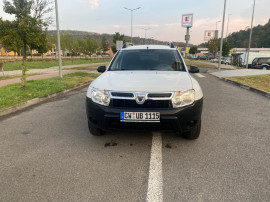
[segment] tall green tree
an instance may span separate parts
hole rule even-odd
[[[113,35],[113,43],[116,44],[116,41],[124,41],[124,36],[125,38],[124,34],[119,34],[121,33],[117,32]]]
[[[225,57],[229,56],[229,55],[231,48],[231,47],[228,42],[224,41],[223,43],[222,52],[222,56]],[[219,48],[220,50],[220,46],[219,44]]]
[[[193,46],[192,46],[189,51],[189,54],[196,54],[198,51],[197,47]]]
[[[102,37],[101,41],[101,45],[103,52],[107,52],[109,50],[108,47],[109,45],[106,38],[104,37]]]
[[[209,42],[209,49],[210,53],[212,53],[216,55],[218,51],[219,44],[219,40],[217,39],[211,39]]]
[[[27,56],[26,52],[28,47],[36,47],[40,46],[40,47],[44,45],[44,38],[46,38],[42,29],[42,27],[36,18],[30,16],[31,13],[32,1],[26,0],[12,0],[12,3],[5,0],[3,8],[4,12],[9,13],[7,14],[15,15],[15,20],[11,21],[5,20],[0,19],[0,37],[3,44],[6,49],[15,51],[19,49],[23,49],[22,79],[21,77],[22,85],[22,90],[25,90],[26,80],[26,62]]]

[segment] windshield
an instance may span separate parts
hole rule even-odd
[[[130,50],[120,51],[112,63],[109,69],[109,71],[119,71],[123,70],[134,71],[147,71],[151,70],[158,71],[186,71],[186,70],[179,54],[178,51],[174,50],[152,50],[146,49],[148,50]]]

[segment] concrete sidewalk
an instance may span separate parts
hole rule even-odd
[[[270,71],[268,70],[249,69],[239,69],[235,70],[225,70],[223,71],[210,73],[210,74],[220,78],[233,77],[250,76],[257,75],[261,75],[270,74]]]
[[[27,74],[42,74],[57,73],[59,70],[59,66],[54,66],[56,67],[52,67],[44,69],[29,69],[27,72]],[[69,69],[77,67],[88,67],[92,69],[92,70],[96,70],[98,66],[108,64],[108,62],[104,62],[102,63],[94,63],[84,64],[72,65],[62,66],[63,69]],[[11,76],[20,75],[22,74],[22,70],[16,70],[12,71],[5,71],[4,74],[6,76]],[[0,72],[0,77],[3,76],[2,72]]]

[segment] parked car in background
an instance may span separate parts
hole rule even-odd
[[[252,61],[251,68],[257,69],[270,70],[270,57],[264,57],[262,58],[256,58]]]
[[[207,60],[207,57],[205,56],[198,56],[197,59],[200,60]]]
[[[225,59],[221,61],[221,63],[227,65],[231,65],[232,62],[231,57],[225,57],[227,58],[223,58]]]
[[[219,57],[217,57],[215,58],[210,60],[210,62],[219,62]],[[221,64],[223,62],[224,58],[222,56],[221,60]]]

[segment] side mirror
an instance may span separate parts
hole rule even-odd
[[[199,73],[199,68],[196,66],[190,66],[189,71],[189,73]]]
[[[97,70],[98,72],[103,73],[106,71],[106,66],[99,66]]]

